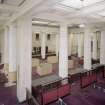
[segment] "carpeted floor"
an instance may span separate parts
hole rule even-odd
[[[0,105],[16,105],[16,86],[8,87],[0,86]]]
[[[29,105],[26,103],[19,104],[17,101],[16,94],[16,86],[7,87],[1,86],[0,87],[0,105]]]
[[[76,82],[72,84],[72,90],[71,94],[63,98],[62,98],[64,102],[68,105],[105,105],[105,92],[102,91],[102,88],[101,90],[97,88],[96,87],[95,89],[93,85],[86,87],[88,88],[81,89],[79,85],[80,84],[79,81],[76,81]],[[101,78],[102,76],[100,78],[100,74],[98,78],[98,83],[100,83],[100,82],[105,85],[105,79]],[[53,102],[55,103],[48,104],[51,105],[58,105],[57,102]]]
[[[105,105],[105,92],[102,91],[96,88],[94,90],[93,86],[90,86],[86,88],[82,89],[80,87],[80,83],[79,81],[75,81],[72,85],[71,90],[72,91],[71,94],[63,98],[64,102],[68,105]],[[17,102],[16,95],[16,86],[7,87],[1,86],[0,87],[0,105],[27,105],[27,103],[18,104]],[[102,78],[102,75],[100,75],[99,74],[98,79],[99,84],[100,82],[105,84],[105,79]],[[58,105],[57,102],[53,102],[55,103],[48,104],[51,105]]]

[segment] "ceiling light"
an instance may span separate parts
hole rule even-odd
[[[85,26],[85,24],[80,24],[79,26],[80,28],[84,28]]]
[[[57,23],[49,23],[49,25],[55,26],[59,26],[59,24]]]
[[[32,21],[33,24],[49,24],[49,22],[43,21]]]

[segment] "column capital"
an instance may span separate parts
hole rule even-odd
[[[16,23],[14,22],[13,22],[8,25],[9,29],[11,27],[16,28]]]
[[[60,26],[63,26],[68,27],[68,24],[66,22],[62,22],[61,21]]]
[[[48,32],[47,31],[47,30],[43,31],[40,31],[41,34],[46,34],[46,36]]]
[[[8,29],[9,28],[7,24],[4,28],[4,29]]]
[[[85,28],[83,29],[90,29],[92,32],[94,27],[92,24],[85,24]]]

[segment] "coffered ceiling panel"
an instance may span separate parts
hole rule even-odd
[[[97,14],[104,17],[105,17],[105,10],[101,11]]]
[[[49,25],[49,21],[54,21],[54,25],[55,23],[66,22],[69,24],[79,24],[87,22],[91,23],[100,22],[105,22],[105,0],[0,0],[0,23],[8,21],[8,18],[13,21],[13,20],[17,19],[18,16],[21,16],[25,14],[26,12],[28,15],[29,11],[32,15],[33,20],[34,18],[45,19],[40,22],[42,22],[47,19],[48,21],[49,19],[48,23]],[[38,20],[35,21],[38,23],[40,23],[36,21]],[[25,5],[22,5],[23,4]],[[21,8],[22,7],[24,8]],[[18,14],[20,15],[17,15]]]
[[[79,9],[83,7],[89,6],[103,1],[104,0],[64,0],[60,3],[63,5],[75,8]]]

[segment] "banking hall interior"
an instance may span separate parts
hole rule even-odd
[[[105,0],[0,0],[0,105],[105,105]]]

